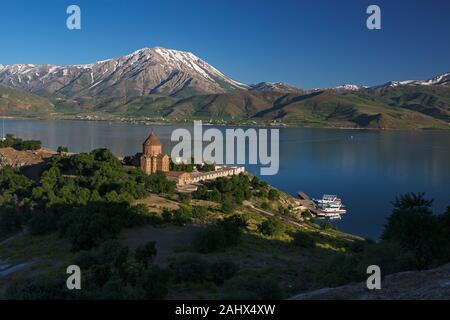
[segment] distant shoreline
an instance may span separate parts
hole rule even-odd
[[[184,125],[189,125],[193,123],[193,121],[203,121],[203,125],[211,126],[230,127],[250,127],[267,128],[280,129],[284,128],[327,129],[348,130],[367,131],[408,131],[412,132],[429,131],[437,131],[441,132],[450,131],[450,124],[448,129],[442,128],[374,128],[352,127],[328,126],[321,126],[301,125],[289,123],[275,124],[257,123],[253,124],[247,123],[235,123],[225,122],[215,123],[205,122],[205,119],[191,119],[184,121],[152,121],[151,119],[135,118],[129,118],[125,120],[122,120],[115,117],[109,119],[100,117],[92,114],[92,119],[87,118],[69,117],[60,117],[24,116],[0,116],[0,119],[13,120],[24,120],[47,121],[75,121],[98,122],[108,122],[135,125],[157,125],[161,126]]]

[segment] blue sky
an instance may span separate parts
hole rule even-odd
[[[233,78],[248,83],[263,81],[284,81],[303,88],[326,87],[344,83],[351,83],[372,85],[394,80],[429,78],[439,73],[450,71],[450,1],[433,0],[408,1],[322,0],[305,1],[295,0],[195,0],[125,1],[101,0],[79,1],[51,0],[31,1],[12,0],[0,2],[0,64],[25,63],[78,64],[101,60],[126,54],[143,47],[161,46],[174,49],[191,51]],[[371,3],[381,6],[382,20],[382,30],[369,31],[366,27],[366,9]],[[66,28],[66,7],[71,4],[80,5],[82,13],[82,29],[70,31]]]

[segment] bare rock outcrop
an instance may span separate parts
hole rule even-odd
[[[365,282],[352,284],[334,288],[326,288],[304,293],[291,297],[290,300],[320,300],[339,299],[362,300],[437,300],[450,300],[450,263],[443,266],[433,269],[422,271],[414,271],[404,272],[388,275],[382,279],[381,290],[368,290]]]

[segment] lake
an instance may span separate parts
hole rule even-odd
[[[392,207],[391,203],[398,195],[410,192],[425,192],[428,197],[435,199],[433,209],[441,214],[450,203],[450,131],[391,131],[285,128],[280,130],[280,169],[277,175],[261,177],[266,181],[281,190],[296,196],[298,191],[303,191],[312,197],[320,197],[325,193],[339,194],[347,208],[347,214],[336,225],[341,230],[375,239],[380,236],[383,226]],[[166,152],[170,154],[171,147],[170,136],[173,130],[181,126],[137,125],[133,124],[83,121],[9,120],[5,121],[5,132],[14,134],[23,139],[37,139],[42,141],[44,146],[54,149],[61,145],[66,146],[73,152],[89,151],[95,148],[105,147],[111,149],[115,155],[130,155],[141,151],[142,143],[152,129],[159,136]],[[260,170],[255,166],[246,166],[250,172],[258,174]]]

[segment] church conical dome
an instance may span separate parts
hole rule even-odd
[[[143,171],[148,174],[152,174],[158,172],[156,171],[168,172],[170,168],[170,160],[168,155],[162,152],[162,145],[159,139],[155,133],[151,132],[147,139],[143,142],[143,151],[140,158],[140,166]]]
[[[144,145],[149,146],[161,146],[161,143],[159,139],[155,133],[153,132],[152,131],[146,140],[145,139]]]

